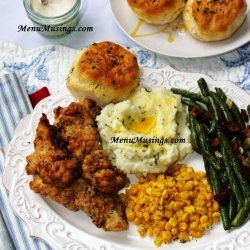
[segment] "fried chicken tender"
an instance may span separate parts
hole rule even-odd
[[[81,174],[80,162],[75,159],[65,146],[67,143],[60,137],[58,129],[54,126],[50,125],[46,115],[42,113],[36,132],[36,136],[34,142],[35,151],[27,157],[27,163],[26,170],[27,174],[31,175],[39,174],[42,180],[46,184],[52,184],[59,187],[63,187],[70,183],[77,177]]]
[[[82,170],[83,178],[89,179],[91,183],[98,191],[106,193],[118,192],[121,189],[125,187],[125,185],[129,183],[129,180],[126,175],[122,173],[116,168],[112,165],[108,157],[108,154],[103,150],[94,150],[88,155],[86,157],[83,162],[82,166]]]
[[[64,206],[70,210],[75,211],[79,210],[75,203],[75,199],[78,190],[82,190],[84,187],[81,182],[83,182],[79,179],[77,180],[72,183],[73,184],[63,188],[54,186],[55,185],[48,184],[44,184],[41,178],[37,175],[30,183],[30,187],[34,192],[38,193],[43,196],[51,199]]]
[[[93,150],[101,148],[101,139],[99,134],[97,130],[95,119],[97,115],[100,111],[100,109],[93,100],[86,98],[81,102],[77,103],[73,102],[67,107],[63,108],[59,107],[54,111],[55,115],[55,126],[59,128],[62,137],[64,141],[67,141],[68,145],[68,149],[77,159],[82,160],[88,154]]]
[[[87,214],[91,218],[93,222],[97,227],[101,227],[105,230],[110,231],[119,231],[126,230],[128,226],[125,215],[123,206],[118,195],[106,195],[99,192],[94,189],[87,181],[83,179],[79,179],[75,180],[72,184],[66,187],[62,188],[47,184],[44,184],[39,176],[36,176],[34,180],[30,182],[30,187],[33,191],[51,199],[63,205],[67,208],[73,211],[81,210]]]
[[[104,194],[97,191],[90,185],[81,192],[78,193],[75,202],[76,206],[90,217],[95,225],[102,228],[107,231],[122,231],[128,229],[128,224],[125,216],[124,207],[122,203],[118,194]]]

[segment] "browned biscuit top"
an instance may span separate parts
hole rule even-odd
[[[176,4],[176,1],[174,0],[128,0],[128,4],[132,7],[143,10],[144,11],[149,14],[161,13],[164,9],[170,9],[175,8]]]
[[[139,72],[139,68],[136,57],[130,52],[121,46],[117,44],[110,42],[101,42],[92,45],[82,54],[76,67],[79,73],[83,72],[85,74],[89,77],[96,81],[113,89],[120,90],[124,89],[129,84],[135,81],[138,77]]]
[[[209,32],[222,32],[226,30],[231,24],[235,22],[238,16],[240,11],[242,11],[245,7],[244,0],[194,0],[192,7],[192,14],[197,24],[200,29],[205,30]]]

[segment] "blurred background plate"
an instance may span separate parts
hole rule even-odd
[[[250,0],[247,0],[248,8],[248,15],[242,26],[229,38],[225,40],[216,42],[210,42],[206,43],[194,38],[186,31],[181,16],[172,25],[152,25],[142,22],[137,18],[128,5],[126,0],[110,0],[110,5],[115,19],[120,27],[124,32],[128,36],[139,45],[152,51],[160,54],[174,57],[193,58],[207,57],[226,53],[239,47],[250,41],[250,15],[249,17]]]

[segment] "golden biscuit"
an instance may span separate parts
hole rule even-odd
[[[244,20],[246,16],[247,5],[245,0],[188,0],[186,4],[185,8],[183,12],[183,16],[184,22],[191,35],[203,41],[212,41],[221,40],[225,39],[229,37],[240,27]]]
[[[131,8],[136,15],[141,19],[148,23],[155,24],[165,24],[171,22],[176,19],[183,9],[185,4],[185,0],[127,0],[128,3]]]
[[[74,62],[67,79],[67,87],[75,97],[81,99],[85,96],[88,96],[92,98],[100,105],[105,105],[112,102],[117,102],[125,99],[136,86],[138,85],[140,72],[136,57],[131,52],[119,45],[108,41],[97,43],[95,43],[79,53]]]

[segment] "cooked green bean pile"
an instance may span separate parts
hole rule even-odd
[[[228,230],[241,225],[246,221],[250,211],[250,148],[246,142],[250,140],[249,137],[250,126],[247,125],[250,114],[250,105],[248,105],[247,110],[240,110],[234,102],[228,98],[221,88],[215,88],[215,92],[210,90],[205,80],[202,78],[198,80],[198,85],[201,93],[196,93],[177,88],[172,88],[171,91],[182,96],[182,103],[189,107],[189,124],[191,132],[191,137],[193,149],[203,157],[207,177],[213,189],[216,198],[220,205],[220,211],[224,229]]]

